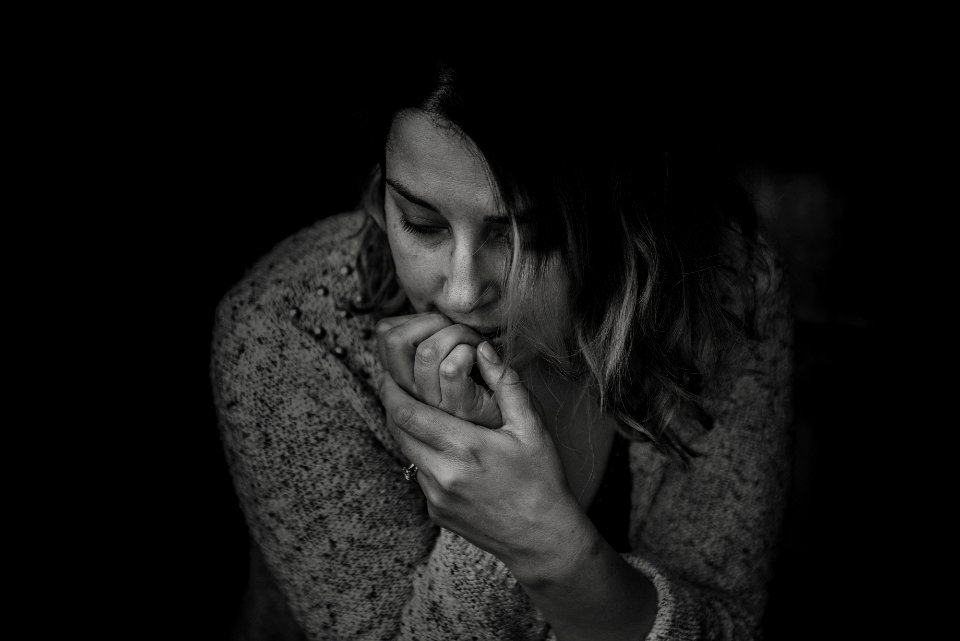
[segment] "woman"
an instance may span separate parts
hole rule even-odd
[[[329,218],[283,242],[225,297],[219,310],[213,349],[213,381],[225,448],[254,544],[251,581],[241,638],[392,639],[751,639],[759,630],[788,476],[787,439],[790,323],[779,269],[755,231],[750,205],[720,163],[647,152],[641,116],[609,93],[623,80],[566,68],[560,77],[540,67],[449,61],[403,66],[404,77],[382,80],[383,103],[368,121],[380,156],[360,211]]]

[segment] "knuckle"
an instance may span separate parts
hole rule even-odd
[[[389,329],[383,336],[383,342],[392,352],[402,348],[403,340],[402,336],[397,332]]]
[[[517,372],[511,368],[507,367],[503,371],[502,376],[502,380],[508,384],[512,385],[520,383],[520,378]]]
[[[404,404],[395,408],[393,412],[393,419],[396,425],[402,428],[410,424],[414,421],[416,414],[415,408],[410,405]]]
[[[381,319],[376,323],[375,328],[375,333],[381,337],[385,335],[389,330],[392,324],[385,319]]]
[[[447,493],[454,491],[460,484],[460,480],[459,476],[455,471],[448,469],[439,470],[434,476],[437,486]]]
[[[432,342],[425,341],[418,346],[416,352],[416,359],[418,363],[425,365],[430,365],[436,361],[439,349]]]
[[[507,388],[514,388],[522,384],[518,374],[510,368],[503,370],[502,374],[498,377],[497,384]]]
[[[440,367],[440,375],[445,379],[449,381],[454,381],[459,378],[460,370],[456,363],[451,362],[448,360],[442,363]]]

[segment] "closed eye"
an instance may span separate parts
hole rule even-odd
[[[416,224],[412,222],[407,218],[406,214],[401,211],[400,212],[399,220],[402,228],[407,232],[415,235],[430,236],[438,235],[446,230],[446,228],[442,226]]]
[[[402,210],[398,210],[401,228],[408,233],[419,236],[428,237],[433,237],[438,236],[447,231],[447,227],[442,225],[427,225],[415,223],[410,220]],[[512,242],[512,235],[509,223],[498,223],[491,224],[491,232],[487,239],[491,239],[508,243]]]

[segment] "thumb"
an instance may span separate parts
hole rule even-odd
[[[533,405],[529,390],[523,384],[518,373],[513,369],[505,365],[493,346],[485,341],[477,347],[482,357],[478,359],[479,368],[484,381],[494,394],[496,400],[505,425],[523,426],[528,428],[537,423],[539,419]]]

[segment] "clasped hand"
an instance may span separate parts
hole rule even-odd
[[[429,515],[435,523],[453,531],[507,563],[533,557],[550,537],[549,528],[556,528],[558,511],[577,504],[569,491],[559,456],[528,391],[517,372],[503,363],[492,346],[471,328],[454,323],[441,314],[431,313],[383,319],[377,326],[378,347],[385,372],[378,389],[386,413],[388,426],[396,438],[405,457],[420,468],[417,477],[426,499]],[[489,390],[474,382],[469,375],[475,361]]]

